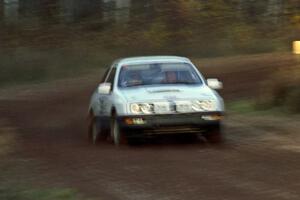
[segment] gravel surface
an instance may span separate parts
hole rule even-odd
[[[0,103],[1,119],[5,120],[6,124],[14,133],[16,140],[16,150],[7,158],[2,160],[2,164],[7,161],[15,160],[16,164],[14,174],[10,178],[16,177],[28,182],[44,186],[73,188],[86,199],[121,200],[197,200],[201,199],[210,200],[276,200],[300,200],[300,173],[299,120],[278,117],[270,118],[241,116],[229,113],[225,123],[226,142],[219,146],[211,145],[202,140],[185,140],[173,137],[158,138],[138,146],[124,146],[117,148],[108,142],[95,146],[88,144],[86,133],[86,121],[87,107],[90,94],[97,83],[97,79],[91,78],[57,83],[49,89],[30,91],[19,98],[2,97]]]

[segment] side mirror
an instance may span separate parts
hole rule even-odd
[[[211,88],[217,90],[219,90],[223,88],[223,83],[219,81],[220,80],[213,78],[209,78],[211,79],[207,79],[207,85]]]
[[[109,94],[111,91],[111,83],[101,83],[98,87],[98,93],[101,94]]]

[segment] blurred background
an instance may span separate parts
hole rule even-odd
[[[252,84],[270,78],[275,79],[268,82],[264,81],[267,86],[268,98],[272,95],[282,95],[295,85],[295,80],[285,80],[292,75],[299,74],[299,70],[294,67],[299,62],[297,56],[292,55],[292,41],[299,39],[300,23],[300,2],[296,0],[259,0],[255,1],[231,0],[164,0],[84,0],[0,0],[0,87],[11,85],[57,79],[64,77],[82,76],[82,74],[91,73],[96,69],[108,66],[113,59],[127,56],[168,54],[186,56],[191,58],[201,66],[217,66],[223,68],[216,74],[207,74],[220,76],[224,73],[233,77],[224,76],[228,90],[232,86],[229,97],[237,90],[242,93],[253,94],[242,90],[250,89]],[[247,75],[245,79],[245,73],[237,74],[232,74],[230,69],[257,71],[251,78]],[[244,81],[249,88],[235,88],[238,81]],[[217,62],[213,59],[203,61],[199,59],[224,57]],[[291,95],[299,97],[299,92],[293,91]],[[281,86],[275,91],[268,91],[273,87]],[[238,55],[257,55],[240,57],[233,57]],[[276,97],[275,104],[285,100],[280,100]],[[234,82],[240,75],[244,77]],[[275,72],[282,67],[284,71]],[[236,94],[239,98],[244,95]]]
[[[300,0],[0,0],[0,200],[46,200],[103,199],[107,200],[124,199],[152,200],[157,199],[208,199],[212,200],[227,199],[262,199],[299,200],[299,164],[300,90],[300,55],[293,53],[292,42],[300,39]],[[99,83],[105,68],[109,67],[113,60],[120,57],[148,55],[170,55],[188,56],[199,68],[206,78],[219,78],[224,84],[224,89],[220,91],[225,100],[226,114],[224,126],[225,144],[219,148],[214,148],[204,141],[166,140],[151,143],[140,148],[130,147],[116,148],[110,143],[94,146],[88,145],[86,120],[88,103],[91,93]]]

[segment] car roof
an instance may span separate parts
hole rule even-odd
[[[115,63],[120,64],[134,64],[149,63],[153,63],[164,62],[162,63],[169,62],[190,62],[190,59],[186,58],[187,57],[171,56],[143,56],[141,57],[133,57],[123,58],[115,61]]]

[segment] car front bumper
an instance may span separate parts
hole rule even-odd
[[[129,136],[146,135],[166,134],[185,133],[199,133],[207,131],[219,125],[224,115],[222,112],[205,112],[201,113],[177,114],[150,115],[125,116],[118,117],[118,121],[121,129]]]

